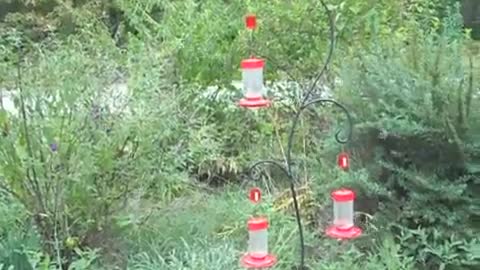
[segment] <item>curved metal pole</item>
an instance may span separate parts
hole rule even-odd
[[[293,178],[292,165],[291,152],[293,144],[293,139],[298,121],[303,110],[312,104],[321,102],[321,100],[308,101],[317,84],[326,71],[328,66],[330,63],[332,58],[335,45],[335,31],[334,18],[329,8],[323,0],[319,0],[326,13],[329,20],[330,40],[329,52],[325,61],[324,65],[300,103],[300,107],[293,119],[292,126],[289,134],[287,147],[286,160],[287,171],[290,179],[290,188],[296,216],[297,224],[299,232],[300,248],[300,269],[304,270],[305,266],[305,247],[303,229],[298,202],[296,194],[294,176]],[[338,131],[335,136],[337,142],[346,143],[351,138],[352,124],[351,118],[349,113],[342,105],[332,100],[324,102],[331,102],[340,107],[343,111],[347,113],[349,124],[349,130],[346,142],[340,139]]]
[[[273,165],[278,168],[288,177],[290,177],[290,176],[286,168],[281,164],[276,161],[272,160],[262,160],[252,165],[248,170],[249,176],[251,176],[251,172],[256,168],[262,165],[269,164],[269,165]]]
[[[291,166],[291,161],[286,161],[287,168],[275,161],[271,160],[264,160],[256,163],[249,168],[248,173],[250,177],[252,172],[256,168],[262,165],[268,164],[273,165],[278,168],[286,175],[290,182],[290,188],[292,195],[292,197],[297,224],[299,231],[300,244],[301,254],[301,262],[300,269],[304,270],[304,265],[305,249],[303,231],[297,197],[295,187],[295,180],[292,173]],[[291,154],[286,154],[289,156]]]
[[[353,127],[353,122],[350,114],[346,108],[335,100],[327,99],[316,99],[301,105],[300,108],[295,115],[293,120],[288,139],[287,149],[286,154],[286,158],[287,174],[291,180],[290,185],[290,190],[291,188],[293,202],[297,219],[297,223],[299,230],[299,236],[301,244],[301,254],[300,269],[304,269],[305,255],[305,251],[303,231],[298,203],[296,196],[295,185],[292,169],[292,157],[293,139],[295,134],[296,128],[300,118],[302,112],[307,108],[312,105],[322,103],[331,103],[340,108],[347,116],[348,126],[348,130],[346,138],[342,139],[339,137],[340,131],[335,134],[335,138],[338,143],[344,144],[348,142],[351,138]]]
[[[315,99],[303,105],[300,109],[299,114],[304,110],[311,105],[319,103],[330,103],[336,106],[342,110],[345,114],[347,117],[347,121],[348,125],[347,134],[346,138],[342,139],[339,136],[341,132],[340,130],[336,132],[335,137],[336,141],[341,144],[345,144],[349,141],[351,140],[353,128],[353,121],[351,116],[349,112],[346,108],[345,106],[334,100],[330,99],[324,99],[318,98],[320,99]]]
[[[335,24],[334,17],[332,13],[326,4],[323,0],[319,0],[327,15],[329,23],[330,37],[329,35],[330,42],[329,51],[325,62],[321,70],[316,77],[313,82],[308,91],[305,95],[302,101],[302,104],[304,104],[308,101],[310,96],[313,92],[314,91],[316,86],[326,71],[332,59],[335,46]]]
[[[319,0],[326,13],[329,20],[330,40],[329,50],[324,64],[321,70],[315,78],[311,86],[301,100],[298,111],[295,113],[289,134],[286,155],[286,168],[277,162],[268,160],[257,162],[249,169],[249,177],[252,170],[257,167],[264,164],[271,164],[281,169],[283,173],[287,176],[290,181],[290,188],[299,232],[300,248],[300,269],[305,270],[305,248],[303,230],[300,213],[295,187],[295,179],[293,175],[291,151],[293,147],[293,140],[296,128],[302,112],[311,105],[321,103],[331,103],[338,107],[347,115],[348,127],[347,135],[345,139],[340,138],[340,130],[335,134],[335,138],[338,143],[345,144],[351,139],[353,124],[352,119],[347,109],[339,103],[330,99],[318,99],[310,100],[310,97],[314,91],[316,86],[326,71],[331,61],[335,45],[335,31],[334,18],[330,10],[323,0]]]
[[[342,131],[336,131],[335,138],[337,142],[342,144],[346,143],[351,139],[353,127],[353,123],[351,115],[345,107],[337,101],[330,99],[314,99],[301,106],[295,115],[292,124],[289,135],[286,156],[286,167],[278,162],[273,160],[264,160],[254,163],[248,170],[248,175],[252,178],[252,174],[253,170],[262,165],[273,165],[281,170],[287,177],[290,181],[290,188],[299,232],[300,244],[300,252],[301,256],[300,265],[300,269],[304,269],[305,259],[305,249],[303,229],[295,186],[295,179],[293,175],[292,163],[292,157],[293,141],[297,125],[302,112],[312,105],[326,103],[331,103],[339,108],[346,114],[348,123],[347,136],[343,139],[339,136]]]

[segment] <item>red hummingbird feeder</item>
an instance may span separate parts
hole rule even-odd
[[[249,233],[248,251],[241,259],[241,264],[244,268],[253,269],[257,269],[268,268],[273,266],[277,263],[277,258],[273,255],[269,253],[268,248],[268,228],[269,224],[267,218],[263,217],[253,217],[248,220],[247,224]]]
[[[239,101],[239,105],[246,108],[255,108],[268,107],[272,103],[268,100],[263,98],[264,93],[263,76],[263,71],[265,64],[265,60],[257,58],[244,59],[241,63],[243,87],[245,92],[244,97]]]
[[[340,189],[332,192],[331,195],[333,200],[334,216],[333,225],[327,228],[326,233],[329,237],[340,239],[351,239],[359,237],[362,233],[362,230],[354,225],[354,204],[355,194],[352,190],[346,189]]]
[[[252,56],[251,58],[241,61],[242,77],[243,84],[244,96],[239,102],[239,106],[247,108],[257,108],[268,107],[271,102],[263,97],[265,93],[264,89],[263,78],[265,63],[265,59],[256,58]],[[255,14],[248,14],[245,18],[245,22],[246,28],[253,31],[257,26],[257,22]]]
[[[277,257],[269,253],[268,248],[268,231],[269,223],[267,217],[250,217],[247,224],[249,234],[248,247],[248,251],[240,260],[241,265],[245,268],[250,269],[260,269],[269,268],[275,265],[277,261]],[[261,191],[257,188],[251,188],[249,197],[252,202],[256,204],[261,200]]]

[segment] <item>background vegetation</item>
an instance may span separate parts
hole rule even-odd
[[[251,163],[260,159],[283,160],[289,122],[303,89],[317,72],[328,50],[328,24],[318,0],[273,1],[158,0],[2,1],[0,29],[1,148],[0,155],[0,269],[239,269],[238,259],[246,247],[245,220],[254,213],[267,213],[271,221],[270,246],[280,259],[277,269],[291,269],[298,261],[298,237],[286,181],[274,167],[259,171],[260,181],[253,184],[244,173]],[[295,171],[299,180],[299,198],[306,223],[307,260],[311,269],[477,269],[480,265],[480,162],[479,45],[471,39],[471,29],[464,26],[457,1],[438,0],[328,1],[335,18],[337,40],[334,60],[318,90],[343,102],[355,118],[354,140],[344,148],[335,143],[332,135],[346,123],[339,113],[327,107],[310,110],[302,118],[294,150]],[[234,105],[242,92],[231,82],[239,79],[238,62],[252,52],[268,58],[266,79],[275,105],[268,110],[246,111]],[[329,241],[322,232],[331,219],[330,191],[343,185],[358,190],[357,222],[366,232],[362,238],[349,242]],[[260,25],[252,45],[243,26],[243,14],[256,11]],[[255,207],[246,203],[246,191],[250,185],[260,185],[266,194],[262,206]],[[352,169],[346,173],[335,168],[336,155],[344,149],[352,154]]]

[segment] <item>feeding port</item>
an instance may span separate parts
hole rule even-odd
[[[333,217],[334,215],[333,225],[328,228],[326,232],[329,237],[343,239],[355,238],[361,235],[361,229],[355,226],[354,221],[354,204],[355,194],[352,190],[346,189],[341,189],[332,192],[333,206]]]

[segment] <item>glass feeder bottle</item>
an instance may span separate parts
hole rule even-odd
[[[248,99],[261,99],[264,94],[263,76],[263,72],[265,64],[265,62],[263,59],[253,58],[249,58],[251,59],[246,59],[241,62],[242,73],[242,77],[243,85],[245,93],[245,97]]]
[[[248,254],[252,257],[256,259],[261,259],[265,258],[268,254],[268,220],[265,218],[251,218],[248,222],[249,239],[248,246]]]
[[[332,192],[333,205],[334,211],[334,218],[333,225],[339,230],[346,230],[351,229],[354,225],[354,205],[353,205],[355,197],[355,193],[351,190],[345,189],[340,189]]]

